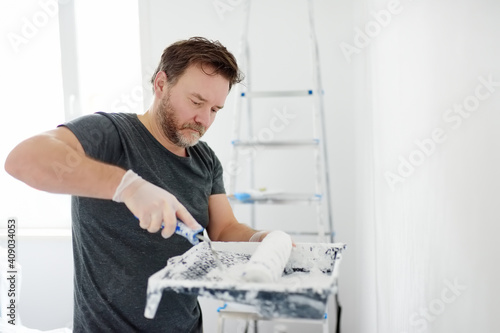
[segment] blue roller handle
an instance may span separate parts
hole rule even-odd
[[[202,226],[199,230],[194,230],[189,227],[181,221],[177,219],[176,230],[175,228],[175,233],[187,239],[191,244],[196,245],[201,241],[196,237],[199,233],[203,232],[204,228]]]
[[[178,219],[177,218],[176,230],[175,228],[175,233],[187,239],[191,244],[196,245],[200,242],[199,238],[197,236],[198,234],[203,232],[205,228],[201,227],[201,228],[197,230],[194,230],[190,228],[180,220]],[[162,223],[161,230],[162,228],[163,230],[164,226]]]

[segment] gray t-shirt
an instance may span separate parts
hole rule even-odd
[[[153,234],[140,228],[138,221],[123,203],[117,203],[113,201],[74,196],[72,202],[73,249],[75,270],[74,313],[74,332],[202,332],[201,311],[196,296],[186,295],[165,291],[154,319],[146,319],[143,314],[145,310],[147,282],[151,275],[164,267],[170,257],[182,254],[192,246],[186,239],[175,234],[166,240],[159,233]],[[132,170],[148,181],[172,193],[204,228],[209,224],[208,199],[210,195],[225,193],[222,177],[222,166],[214,153],[204,141],[187,149],[188,157],[180,157],[167,150],[155,139],[134,114],[119,114],[99,113],[78,118],[63,125],[67,127],[76,135],[87,155],[97,160]]]

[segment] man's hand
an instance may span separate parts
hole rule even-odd
[[[152,233],[158,232],[163,224],[162,236],[165,238],[171,237],[175,230],[178,217],[181,220],[189,227],[193,229],[199,229],[201,227],[182,204],[169,192],[143,179],[130,169],[123,177],[119,186],[117,188],[113,200],[117,202],[123,202],[135,216],[139,219],[141,228],[145,229]]]

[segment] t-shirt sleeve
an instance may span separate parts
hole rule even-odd
[[[223,176],[223,169],[221,164],[215,153],[213,153],[214,163],[213,183],[212,190],[212,195],[215,194],[224,194],[226,193],[224,185]]]
[[[89,156],[97,160],[112,164],[115,164],[123,153],[123,147],[117,129],[110,119],[100,114],[92,114],[77,118],[59,126],[64,126],[73,132],[81,144],[87,156]]]

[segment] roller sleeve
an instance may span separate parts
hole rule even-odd
[[[242,273],[242,279],[247,282],[261,282],[259,283],[273,282],[277,281],[281,276],[288,261],[289,260],[292,248],[292,241],[290,236],[284,232],[280,231],[273,231],[267,235],[257,247],[255,252],[251,257],[249,261],[245,266]]]

